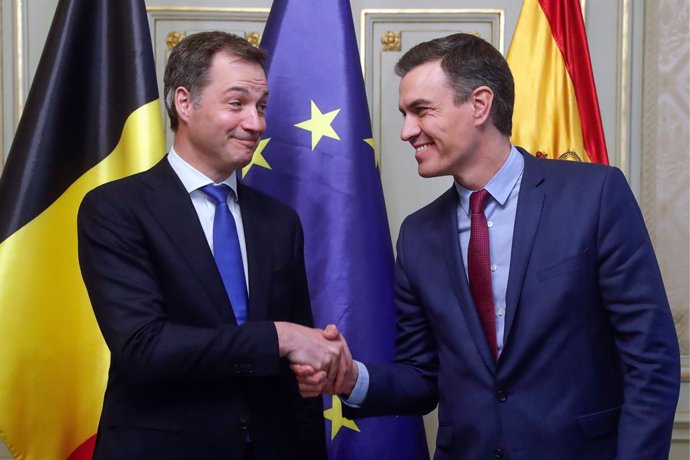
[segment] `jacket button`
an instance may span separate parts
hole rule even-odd
[[[494,452],[494,458],[498,460],[502,460],[505,458],[505,454],[503,450],[499,448],[496,448]]]
[[[499,402],[504,402],[508,399],[508,395],[506,391],[502,389],[500,389],[496,391],[496,396]]]
[[[239,419],[239,429],[244,431],[248,429],[248,420],[245,418],[243,417]]]

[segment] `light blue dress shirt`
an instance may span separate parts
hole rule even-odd
[[[502,351],[506,308],[506,294],[512,247],[513,234],[518,197],[524,165],[524,159],[513,145],[506,161],[499,171],[494,175],[484,187],[489,193],[491,197],[487,201],[484,211],[489,229],[489,237],[491,268],[491,277],[496,319],[496,335],[499,356]],[[455,186],[460,198],[457,210],[458,232],[464,267],[467,274],[467,256],[471,226],[469,197],[473,191],[467,189],[455,181]]]
[[[484,187],[490,195],[484,210],[489,230],[489,236],[492,286],[496,319],[496,333],[499,356],[503,348],[506,307],[506,294],[512,248],[512,244],[518,198],[525,160],[513,145],[506,161],[496,174],[490,179]],[[455,182],[455,186],[460,198],[457,210],[458,236],[466,274],[467,272],[467,254],[471,227],[469,198],[472,191]],[[349,398],[343,402],[355,408],[365,400],[369,385],[369,375],[367,369],[361,362],[355,361],[359,369],[358,379]]]

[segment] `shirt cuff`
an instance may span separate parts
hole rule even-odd
[[[349,397],[345,398],[344,395],[339,398],[347,405],[351,407],[358,408],[366,397],[369,385],[369,375],[366,366],[362,363],[356,360],[354,361],[357,366],[359,371],[357,380]]]

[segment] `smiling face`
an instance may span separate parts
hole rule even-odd
[[[415,158],[418,163],[418,174],[423,177],[433,177],[447,175],[460,176],[463,169],[472,163],[473,157],[477,155],[477,145],[480,134],[476,128],[477,121],[475,108],[471,96],[464,102],[456,104],[455,93],[448,81],[439,61],[431,61],[413,68],[402,78],[399,91],[399,108],[404,117],[401,133],[401,139],[411,144],[415,149]]]
[[[232,172],[249,164],[260,139],[266,128],[266,123],[264,115],[268,96],[267,81],[262,67],[258,64],[242,60],[224,51],[215,54],[208,75],[208,83],[196,94],[191,94],[185,87],[180,87],[175,90],[175,102],[181,123],[175,138],[175,149],[180,156],[214,181],[219,182],[230,176]]]

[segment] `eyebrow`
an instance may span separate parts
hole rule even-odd
[[[228,94],[234,92],[240,92],[244,94],[250,94],[250,92],[248,88],[244,86],[233,86],[229,88],[227,88],[224,92],[224,94]],[[261,98],[267,98],[269,93],[268,90],[267,90],[262,93]]]
[[[410,109],[414,109],[422,105],[429,105],[431,102],[428,100],[422,98],[418,98],[406,105]],[[405,113],[405,109],[401,106],[399,106],[399,110],[401,113]]]

